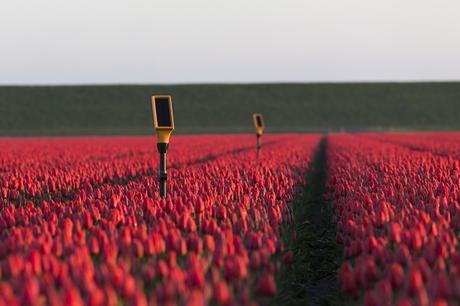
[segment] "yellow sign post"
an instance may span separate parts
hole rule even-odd
[[[256,130],[257,142],[257,154],[261,148],[262,144],[262,142],[261,138],[263,134],[265,127],[264,120],[262,114],[258,113],[254,113],[253,116],[253,120],[254,126]]]
[[[152,98],[152,105],[154,125],[157,136],[157,148],[160,154],[160,167],[159,171],[160,195],[162,198],[166,197],[167,187],[166,183],[167,181],[167,176],[166,157],[170,136],[174,128],[174,120],[172,102],[171,96],[167,95],[154,95]]]

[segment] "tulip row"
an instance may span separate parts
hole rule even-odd
[[[460,298],[460,256],[458,250],[458,231],[460,227],[460,168],[458,160],[452,157],[460,152],[446,151],[448,157],[435,150],[448,147],[431,135],[367,135],[363,136],[333,135],[328,139],[328,199],[334,202],[338,229],[337,242],[343,243],[345,260],[340,269],[338,277],[344,291],[354,297],[359,304],[370,305],[457,305]],[[444,139],[455,139],[460,140],[458,135],[444,135]]]
[[[255,136],[203,136],[175,137],[170,147],[169,194],[165,200],[158,197],[157,167],[155,146],[151,138],[106,138],[19,140],[2,140],[6,145],[0,145],[0,174],[3,194],[0,200],[0,305],[121,305],[256,305],[264,302],[276,292],[275,274],[279,268],[279,256],[284,252],[281,237],[282,224],[293,220],[289,206],[299,185],[305,183],[303,174],[308,171],[313,153],[319,141],[319,135],[278,135],[267,137],[260,155],[255,154]]]
[[[460,133],[427,133],[391,134],[373,135],[374,138],[383,141],[399,145],[413,150],[420,151],[430,152],[433,154],[451,158],[460,159],[460,142],[459,144]]]
[[[84,138],[77,141],[65,138],[38,139],[26,140],[5,140],[0,150],[0,184],[3,199],[22,201],[29,199],[47,199],[51,198],[59,200],[71,197],[75,191],[87,185],[93,186],[143,175],[153,174],[152,169],[156,169],[157,153],[153,139],[142,137],[119,138],[116,142],[109,138]],[[204,162],[217,156],[224,155],[236,150],[252,149],[253,143],[253,137],[245,136],[230,136],[217,142],[211,137],[198,138],[198,136],[190,136],[185,139],[179,136],[169,154],[173,167],[180,168],[198,162]],[[200,150],[194,149],[199,138]]]

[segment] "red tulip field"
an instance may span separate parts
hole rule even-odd
[[[276,134],[264,136],[262,149],[256,156],[254,135],[173,136],[168,153],[168,194],[165,199],[158,196],[158,156],[154,137],[5,138],[0,140],[0,305],[273,305],[275,296],[284,294],[289,286],[296,286],[304,305],[308,305],[313,288],[326,296],[328,292],[302,270],[310,259],[302,255],[302,245],[316,245],[316,241],[301,240],[305,229],[321,232],[333,229],[333,243],[342,250],[328,271],[321,271],[340,287],[340,301],[350,305],[460,305],[460,255],[458,241],[460,226],[460,133],[421,133],[417,134]],[[293,206],[302,204],[312,186],[319,185],[315,176],[307,176],[314,171],[324,172],[324,192],[313,202],[318,215],[299,216]],[[326,225],[315,222],[328,204],[332,212]],[[327,259],[327,248],[315,247],[312,252]],[[279,275],[300,275],[300,281],[283,281]],[[318,154],[323,154],[324,165],[317,164]],[[322,270],[324,266],[318,265],[307,269]],[[286,228],[294,229],[288,238]]]
[[[2,194],[0,202],[0,305],[121,305],[202,305],[207,304],[230,305],[250,305],[264,301],[276,293],[275,276],[284,252],[281,240],[281,226],[293,220],[289,206],[299,185],[305,184],[303,174],[308,170],[312,155],[320,139],[319,135],[295,136],[291,135],[267,136],[263,150],[256,159],[254,140],[252,136],[176,136],[170,148],[169,165],[170,196],[165,200],[159,198],[156,171],[157,158],[154,137],[121,138],[6,139],[1,141],[0,166]]]
[[[382,134],[359,136],[331,136],[329,140],[327,198],[334,203],[338,231],[337,242],[344,245],[344,262],[340,268],[338,278],[344,291],[359,300],[362,305],[457,305],[460,300],[460,255],[458,247],[458,231],[460,227],[460,170],[459,153],[460,134],[436,134],[388,135]]]

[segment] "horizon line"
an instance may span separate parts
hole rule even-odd
[[[409,84],[444,83],[459,83],[460,79],[430,80],[355,80],[351,81],[345,80],[317,81],[265,81],[243,82],[171,82],[167,83],[141,82],[116,82],[112,83],[108,82],[106,83],[102,82],[86,83],[42,83],[6,83],[0,84],[0,87],[72,87],[95,86],[188,86],[211,85],[311,85],[334,84]]]

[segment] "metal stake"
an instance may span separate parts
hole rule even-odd
[[[259,134],[257,134],[257,152],[258,154],[260,150],[262,145],[261,135]]]
[[[160,154],[160,158],[159,179],[159,184],[160,182],[159,189],[160,197],[164,198],[166,197],[167,189],[167,178],[166,157],[166,152],[168,147],[168,143],[157,143],[157,147]]]

